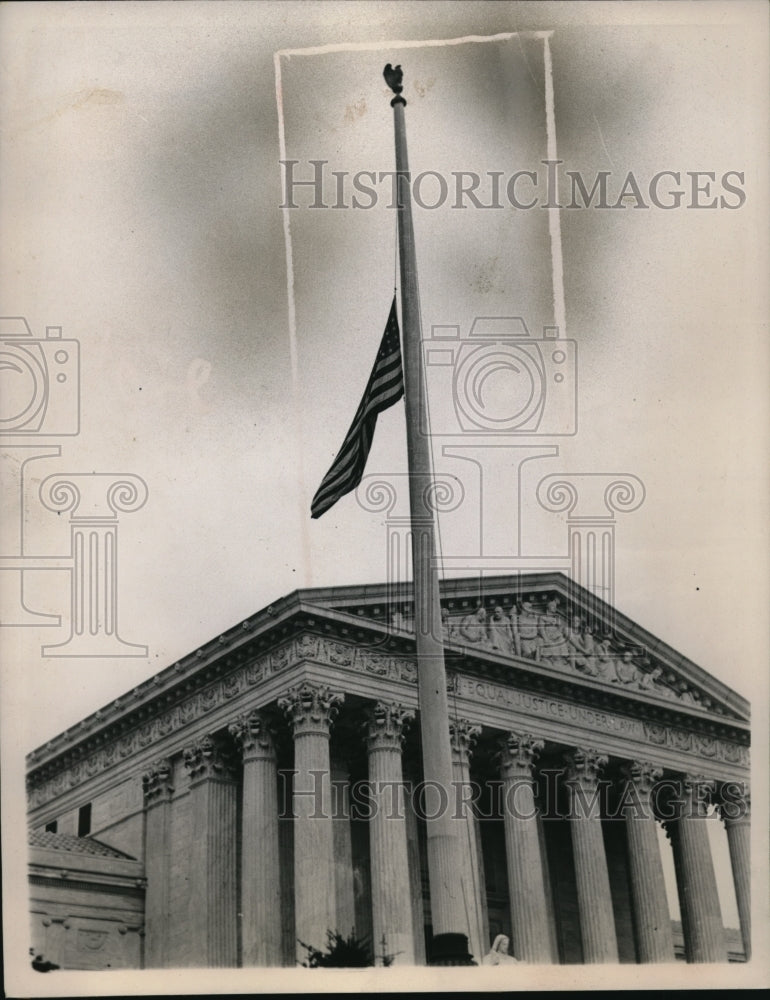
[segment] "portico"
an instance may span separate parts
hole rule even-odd
[[[92,837],[142,861],[145,877],[143,962],[146,967],[293,965],[305,955],[302,943],[324,948],[327,930],[370,935],[375,958],[413,965],[430,954],[431,902],[426,879],[424,810],[451,808],[462,861],[450,889],[460,895],[471,951],[479,963],[496,932],[507,934],[516,958],[533,963],[672,962],[676,954],[657,827],[665,823],[675,867],[687,962],[727,962],[728,954],[707,833],[715,807],[726,827],[745,954],[749,955],[749,738],[748,707],[743,699],[612,608],[596,609],[596,599],[558,573],[445,582],[441,585],[454,786],[445,796],[423,783],[420,760],[416,671],[407,592],[372,586],[296,592],[206,645],[36,752],[29,760],[30,820],[33,830],[56,824],[61,834],[86,803],[92,808]],[[54,947],[39,914],[32,918],[41,949]]]

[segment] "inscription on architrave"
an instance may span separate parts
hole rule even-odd
[[[570,722],[640,739],[646,739],[643,724],[639,721],[533,694],[516,690],[485,681],[477,680],[464,675],[457,675],[457,692],[459,696],[533,714],[546,718]]]

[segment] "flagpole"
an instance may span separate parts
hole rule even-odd
[[[432,495],[432,470],[422,349],[422,335],[404,110],[407,101],[401,96],[401,68],[388,65],[383,75],[396,96],[391,101],[394,118],[398,205],[398,238],[400,267],[405,399],[409,479],[416,648],[423,770],[426,787],[446,791],[426,813],[437,817],[426,820],[428,870],[435,957],[441,951],[448,965],[467,956],[467,938],[460,940],[468,928],[459,874],[461,870],[459,843],[453,819],[454,803],[448,707]]]

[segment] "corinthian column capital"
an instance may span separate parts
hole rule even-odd
[[[256,709],[238,716],[229,726],[228,730],[242,753],[244,761],[260,759],[271,760],[275,759],[275,747],[272,729],[263,714]]]
[[[449,726],[450,732],[450,740],[453,762],[469,765],[474,746],[482,730],[481,726],[472,724],[468,719],[450,720]]]
[[[530,734],[521,734],[514,732],[510,732],[500,742],[500,751],[499,758],[501,774],[504,778],[531,778],[533,766],[545,744],[543,740],[536,738]]]
[[[663,772],[661,768],[648,761],[631,761],[621,767],[621,772],[629,784],[633,786],[639,798],[648,798],[657,781],[662,777]]]
[[[396,750],[400,751],[407,728],[415,716],[415,712],[395,702],[390,703],[379,701],[368,709],[366,723],[366,740],[369,752],[381,750]]]
[[[286,695],[278,700],[278,706],[282,710],[293,727],[294,737],[310,734],[328,736],[332,725],[344,700],[344,694],[331,691],[327,685],[320,685],[305,681],[300,684],[289,688]]]
[[[592,748],[576,748],[564,757],[567,764],[567,782],[579,785],[584,788],[593,788],[597,785],[603,769],[608,764],[608,756]]]
[[[688,773],[683,776],[681,784],[685,809],[683,815],[689,817],[706,817],[708,810],[708,806],[716,789],[716,782],[701,774]]]
[[[232,759],[228,751],[210,736],[205,736],[183,750],[183,761],[189,775],[191,783],[214,778],[229,780],[233,777],[232,764]]]
[[[152,764],[148,770],[142,775],[142,782],[145,805],[149,806],[159,802],[169,800],[173,791],[171,781],[173,770],[171,762],[165,757]]]

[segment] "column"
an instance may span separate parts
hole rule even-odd
[[[629,764],[622,769],[627,782],[622,809],[625,820],[628,845],[628,867],[633,907],[638,959],[641,963],[675,961],[673,939],[656,823],[651,800],[652,787],[662,776],[662,770],[645,761],[637,761]]]
[[[346,937],[355,929],[357,937],[361,937],[356,927],[354,877],[352,846],[350,790],[350,773],[346,764],[340,760],[333,760],[331,769],[332,781],[332,815],[335,867],[335,888],[337,923],[337,928],[342,935]]]
[[[546,901],[546,908],[549,930],[549,944],[553,963],[559,963],[559,952],[556,915],[553,903],[554,897],[545,834],[544,822],[541,811],[537,817],[538,837],[542,864],[544,888]]]
[[[281,966],[293,968],[296,964],[297,954],[295,924],[294,868],[294,829],[287,781],[282,787],[279,822],[279,844],[280,866],[279,874],[281,898]]]
[[[686,775],[681,782],[681,796],[677,817],[665,823],[672,842],[687,961],[691,963],[727,961],[727,955],[715,874],[706,824],[709,797],[715,784],[701,775]]]
[[[466,932],[469,939],[469,948],[479,965],[488,949],[484,928],[484,919],[482,898],[485,888],[480,880],[480,847],[478,839],[477,820],[471,804],[470,761],[473,746],[481,732],[481,726],[473,725],[466,718],[450,721],[450,733],[454,789],[451,806],[458,825],[461,870],[460,879],[467,922]]]
[[[153,764],[142,776],[145,814],[145,833],[144,856],[146,878],[144,964],[145,968],[162,968],[169,965],[169,937],[170,917],[169,906],[171,851],[170,835],[172,786],[171,782],[173,770],[170,760],[162,759]]]
[[[751,958],[751,918],[750,895],[751,864],[750,847],[750,791],[743,786],[736,796],[727,801],[723,798],[719,806],[720,814],[726,829],[742,938],[746,960]]]
[[[547,900],[544,880],[534,792],[533,766],[545,742],[530,735],[511,732],[501,742],[500,764],[502,804],[503,811],[513,946],[512,951],[517,959],[535,963],[552,963],[555,959],[551,952]]]
[[[327,686],[305,682],[291,688],[278,702],[292,726],[294,741],[294,782],[293,787],[295,931],[297,942],[297,956],[300,963],[306,956],[305,945],[324,951],[327,946],[327,934],[337,930],[334,867],[334,846],[330,776],[330,730],[345,695],[331,691]]]
[[[566,784],[570,801],[569,819],[571,832],[584,963],[613,963],[619,961],[612,901],[603,837],[598,795],[600,773],[608,761],[608,757],[592,749],[577,748],[565,757],[568,765]]]
[[[232,768],[232,761],[224,747],[207,735],[183,751],[184,764],[190,777],[191,829],[189,875],[189,902],[187,930],[191,960],[189,964],[205,967],[231,967],[237,965],[237,880],[236,876],[237,810],[237,788]]]
[[[423,882],[417,817],[413,805],[412,799],[415,782],[407,777],[405,786],[407,847],[409,860],[409,876],[415,964],[426,965],[425,934],[425,919],[423,901]]]
[[[228,728],[241,752],[243,761],[241,860],[241,932],[242,966],[281,966],[281,903],[276,752],[272,733],[265,717],[256,709],[239,717]]]
[[[373,808],[369,824],[372,889],[373,947],[377,964],[382,964],[382,955],[393,956],[393,964],[413,965],[415,961],[413,935],[411,890],[409,875],[404,786],[401,755],[406,726],[413,720],[415,713],[396,703],[377,702],[367,713],[366,739]]]

